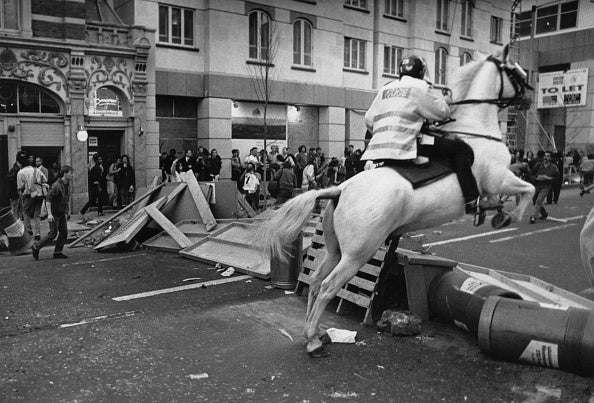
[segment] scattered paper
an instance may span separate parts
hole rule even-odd
[[[221,273],[221,276],[226,277],[228,277],[234,274],[235,270],[233,267],[229,267],[228,269]]]
[[[334,392],[330,394],[331,399],[332,398],[344,398],[348,399],[356,397],[360,396],[357,393],[353,392],[349,392],[345,393],[341,392]]]
[[[283,329],[279,329],[277,330],[281,333],[280,334],[286,337],[292,342],[294,341],[293,337],[285,330]]]
[[[186,376],[189,378],[195,380],[205,379],[208,378],[208,374],[206,373],[200,373],[198,374],[190,374]]]
[[[285,295],[288,295],[293,294],[296,292],[294,291],[285,291],[285,293],[284,291]]]
[[[351,331],[343,329],[329,328],[326,332],[330,338],[331,342],[338,343],[356,343],[355,339],[357,332],[355,331]]]

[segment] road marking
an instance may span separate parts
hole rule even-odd
[[[517,230],[519,228],[509,228],[501,230],[487,232],[468,236],[441,241],[429,243],[422,245],[425,247],[435,246],[440,245],[464,241],[472,239],[477,238],[508,232]]]
[[[497,243],[529,236],[540,233],[548,232],[552,231],[566,228],[571,227],[577,225],[575,224],[564,224],[566,225],[562,225],[544,229],[520,234],[512,236],[497,239],[488,241],[491,243]]]
[[[68,323],[59,325],[60,328],[64,328],[82,325],[93,323],[103,320],[118,318],[130,317],[143,312],[141,311],[129,311],[127,312],[122,312],[108,315],[104,315],[91,318],[85,319],[79,322],[73,323]]]
[[[252,276],[248,275],[244,275],[230,278],[213,280],[204,282],[181,286],[174,287],[163,289],[140,293],[117,297],[111,298],[115,301],[125,301],[135,299],[148,297],[157,295],[162,294],[169,293],[210,286],[234,282],[241,281],[253,278]]]
[[[112,258],[108,258],[96,260],[92,260],[76,262],[70,263],[62,264],[62,267],[77,265],[82,264],[92,264],[102,262],[131,258],[139,256],[143,256],[147,255],[146,253],[143,253],[139,254],[131,254],[129,255]]]

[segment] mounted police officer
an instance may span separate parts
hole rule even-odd
[[[467,214],[475,214],[480,211],[478,204],[480,194],[471,170],[473,156],[471,148],[461,141],[429,136],[421,135],[421,129],[426,120],[440,122],[450,118],[450,107],[451,99],[449,95],[437,96],[430,90],[430,84],[424,80],[427,70],[426,62],[420,57],[413,55],[403,59],[399,66],[399,79],[386,84],[381,88],[365,116],[367,128],[373,135],[362,158],[364,160],[387,160],[410,161],[417,165],[426,165],[430,156],[445,155],[450,158],[461,187],[465,202],[465,210]],[[419,145],[420,135],[422,140]]]

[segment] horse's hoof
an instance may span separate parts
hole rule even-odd
[[[308,355],[312,358],[321,358],[326,357],[330,355],[328,348],[324,345],[321,345],[321,346],[312,351],[308,352]]]
[[[495,229],[500,229],[510,225],[512,219],[510,215],[506,213],[498,213],[492,218],[491,223],[492,227]]]
[[[331,344],[332,341],[330,337],[327,332],[324,332],[319,338],[323,345]]]

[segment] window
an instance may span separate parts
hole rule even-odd
[[[19,0],[2,0],[0,3],[0,29],[5,30],[18,30],[19,28],[18,24],[19,18],[18,11],[19,7],[18,4]]]
[[[263,11],[256,10],[249,14],[249,57],[252,59],[261,60],[265,61],[269,59],[270,36],[271,34],[270,17]]]
[[[575,28],[577,24],[578,0],[569,2],[558,4],[537,9],[536,14],[536,34],[546,33],[564,29]]]
[[[396,17],[403,18],[404,14],[404,0],[385,0],[385,14]]]
[[[557,20],[557,15],[558,5],[552,5],[554,6],[545,7],[537,9],[536,22],[536,33],[541,33],[552,32],[556,30]]]
[[[194,42],[194,10],[164,5],[159,5],[159,42],[164,43],[168,43],[178,45],[193,46]]]
[[[365,0],[345,0],[344,3],[346,5],[358,8],[365,9],[367,8],[367,1]]]
[[[522,37],[526,37],[531,35],[532,21],[532,12],[530,11],[514,14],[515,23],[517,27],[517,33]]]
[[[490,41],[496,43],[502,43],[502,28],[503,22],[502,18],[492,16],[491,19],[491,24]]]
[[[344,67],[349,68],[361,70],[365,70],[365,51],[366,45],[365,41],[360,40],[351,38],[345,38],[344,45]]]
[[[443,48],[438,48],[435,52],[435,84],[446,85],[446,77],[447,55],[447,51]]]
[[[293,64],[299,65],[312,66],[312,25],[307,20],[299,19],[293,24]]]
[[[472,29],[473,21],[473,3],[469,0],[467,0],[462,2],[462,12],[461,31],[461,35],[467,37],[472,37],[473,35]]]
[[[398,75],[398,67],[402,59],[403,49],[395,46],[384,46],[384,71],[383,69],[384,74],[394,75]]]
[[[472,57],[470,53],[466,52],[465,52],[461,55],[460,60],[460,66],[462,66],[472,61]]]
[[[449,6],[449,0],[437,0],[437,12],[436,25],[436,29],[442,31],[448,31]]]
[[[186,118],[193,119],[197,118],[198,103],[196,98],[186,97],[157,95],[156,98],[156,116],[160,118],[164,118],[168,117],[173,118]]]
[[[55,98],[44,90],[30,85],[20,84],[15,81],[8,80],[0,82],[0,113],[13,113],[60,114],[60,108]]]
[[[573,2],[565,3],[561,4],[560,25],[559,29],[564,29],[573,28],[577,26],[577,21],[578,1],[571,1]]]

